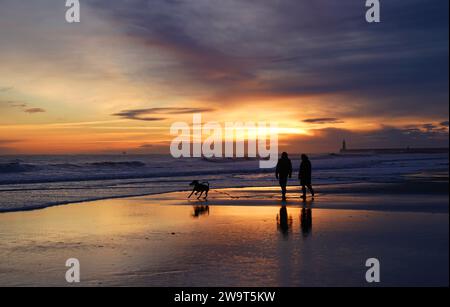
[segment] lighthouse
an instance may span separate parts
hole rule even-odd
[[[342,152],[346,152],[347,150],[346,140],[344,139],[342,143],[341,153]]]

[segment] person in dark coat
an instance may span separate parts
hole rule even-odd
[[[306,197],[306,188],[309,188],[308,189],[312,195],[313,198],[315,195],[314,191],[312,187],[312,166],[310,161],[307,155],[303,154],[302,153],[301,159],[302,161],[300,166],[299,175],[300,184],[302,187],[302,191],[303,193],[302,197],[305,201]]]
[[[283,152],[281,158],[280,158],[276,167],[276,177],[279,181],[280,186],[282,191],[282,196],[283,200],[287,200],[286,199],[287,186],[288,178],[292,178],[292,165],[291,161],[288,157],[288,154],[285,152]]]

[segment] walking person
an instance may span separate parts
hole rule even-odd
[[[302,191],[303,195],[300,197],[304,200],[306,200],[306,189],[307,187],[314,199],[315,194],[312,185],[312,166],[310,161],[307,155],[303,154],[302,153],[301,158],[302,162],[301,163],[299,172],[299,176],[300,184],[302,187]]]
[[[279,181],[282,193],[282,198],[284,202],[286,199],[287,186],[288,178],[292,178],[292,165],[291,161],[288,157],[288,154],[285,152],[283,152],[280,159],[279,160],[276,169],[276,177]]]

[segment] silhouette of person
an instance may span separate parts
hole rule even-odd
[[[303,208],[301,212],[301,218],[300,216],[301,226],[302,232],[304,236],[307,236],[310,232],[312,228],[312,210],[309,208]]]
[[[288,157],[288,154],[285,152],[283,152],[280,159],[279,160],[276,167],[276,177],[279,181],[280,186],[282,191],[282,199],[286,201],[286,197],[288,177],[292,179],[292,165],[291,161]]]
[[[307,155],[303,154],[302,153],[301,158],[302,162],[301,163],[299,173],[299,177],[301,187],[302,185],[302,190],[303,194],[302,197],[305,201],[306,199],[306,188],[308,188],[314,199],[315,194],[313,189],[312,186],[312,166],[310,161]]]

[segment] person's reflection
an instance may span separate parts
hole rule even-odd
[[[302,233],[306,238],[310,233],[312,229],[312,209],[310,208],[303,208],[301,211],[300,221]]]
[[[278,230],[286,237],[288,236],[290,227],[292,226],[292,217],[291,219],[288,215],[287,208],[286,206],[282,206],[280,209],[279,215],[277,217],[277,222]]]
[[[208,205],[197,205],[193,206],[193,208],[194,210],[192,215],[194,218],[198,218],[203,215],[209,215],[210,212],[209,207]]]

